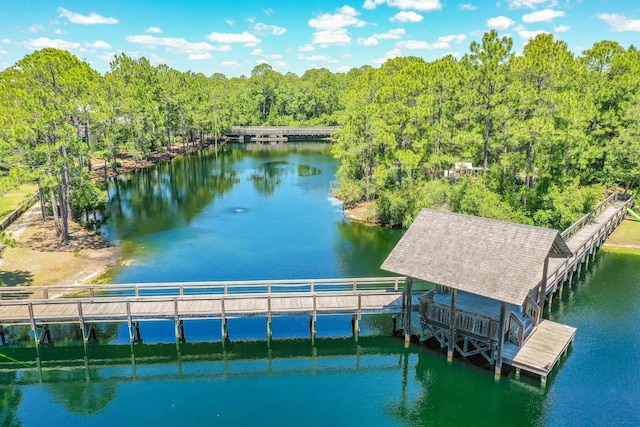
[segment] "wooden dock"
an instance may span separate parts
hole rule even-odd
[[[174,320],[176,325],[176,340],[184,339],[184,321],[196,319],[222,319],[222,338],[228,338],[227,320],[231,318],[248,317],[265,317],[267,336],[271,337],[271,318],[280,316],[310,315],[310,336],[315,336],[316,316],[321,315],[353,315],[354,334],[358,334],[360,317],[365,314],[386,313],[400,314],[403,309],[402,301],[404,277],[383,278],[365,278],[268,281],[159,283],[119,285],[91,285],[79,287],[17,287],[0,289],[0,317],[4,326],[15,325],[30,325],[36,344],[40,344],[46,337],[49,324],[75,323],[81,325],[84,341],[88,340],[91,334],[91,324],[103,322],[128,322],[131,342],[139,340],[139,321]]]
[[[561,234],[573,254],[569,259],[550,259],[547,280],[547,295],[550,296],[562,288],[564,283],[571,281],[575,273],[579,273],[583,265],[587,266],[594,256],[596,252],[627,215],[627,208],[633,204],[633,197],[623,201],[618,199],[618,193],[614,193],[590,212],[584,216],[568,228]]]
[[[578,220],[561,234],[574,256],[564,259],[553,258],[549,260],[546,295],[550,304],[555,293],[561,292],[565,283],[571,283],[575,274],[579,274],[582,268],[587,266],[594,257],[596,252],[624,219],[627,213],[627,208],[633,204],[633,198],[621,199],[618,193],[614,193],[590,212]],[[519,378],[521,370],[541,376],[541,384],[545,385],[549,375],[573,342],[576,332],[576,328],[546,320],[542,320],[521,347],[508,343],[504,346],[504,362],[516,368],[516,377]]]
[[[562,355],[566,353],[575,336],[576,328],[547,320],[542,320],[521,348],[510,343],[505,344],[503,356],[506,364],[513,366],[516,370],[516,378],[520,378],[520,371],[523,370],[540,376],[542,385],[546,385],[547,377],[559,361]]]

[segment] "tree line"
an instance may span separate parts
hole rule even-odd
[[[176,142],[196,148],[208,139],[216,141],[234,125],[340,125],[332,151],[340,161],[337,195],[348,205],[375,201],[379,221],[389,225],[408,225],[421,207],[444,207],[460,212],[560,228],[601,198],[601,189],[611,186],[637,187],[640,176],[640,54],[633,46],[626,49],[614,42],[602,41],[576,57],[564,43],[544,33],[529,41],[521,55],[512,53],[512,40],[492,30],[470,45],[469,52],[459,59],[450,56],[431,62],[415,57],[398,57],[377,68],[366,66],[335,74],[326,69],[310,69],[300,76],[293,73],[281,74],[265,63],[255,67],[249,76],[229,78],[219,73],[208,76],[192,72],[181,72],[164,65],[153,66],[145,57],[115,56],[108,72],[101,74],[68,52],[49,48],[36,51],[0,73],[0,172],[8,179],[37,182],[44,215],[52,215],[62,239],[67,239],[68,220],[107,202],[104,190],[91,179],[92,158],[104,159],[115,168],[118,154],[124,152],[139,160],[158,152],[173,150]],[[475,176],[458,178],[463,171],[455,169],[461,161],[473,164]]]
[[[375,200],[379,219],[386,224],[408,226],[422,207],[445,208],[458,212],[555,228],[562,230],[603,198],[602,190],[610,187],[637,188],[640,178],[640,54],[633,45],[627,49],[612,41],[600,41],[579,56],[574,55],[563,41],[555,40],[551,34],[540,34],[528,42],[519,56],[512,52],[512,40],[493,31],[484,34],[480,42],[472,42],[468,53],[459,60],[449,56],[429,63],[413,56],[389,60],[378,69],[368,69],[347,89],[338,121],[343,127],[332,151],[342,161],[338,172],[339,196],[349,204]],[[455,169],[458,162],[471,162],[475,169]]]

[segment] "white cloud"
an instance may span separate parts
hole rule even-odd
[[[255,56],[259,56],[264,58],[275,59],[281,59],[283,55],[277,54],[268,54],[264,53],[261,49],[253,49],[255,50],[251,52],[251,55]]]
[[[254,46],[262,41],[254,35],[249,33],[245,31],[246,32],[240,33],[222,33],[214,32],[210,33],[207,37],[210,41],[220,43],[241,43],[245,44],[249,46]]]
[[[49,47],[58,49],[65,50],[77,49],[81,47],[81,44],[76,42],[71,42],[59,39],[54,40],[44,37],[39,38],[25,41],[20,44],[29,49],[33,49],[35,50]]]
[[[3,44],[8,45],[12,42],[10,41],[12,40],[5,38],[1,40]]]
[[[554,32],[558,33],[565,32],[571,29],[571,26],[565,25],[559,25],[554,27]]]
[[[343,28],[340,29],[319,31],[314,33],[312,43],[317,44],[324,48],[333,45],[339,45],[346,46],[351,43],[351,39],[347,32],[347,30]]]
[[[319,62],[324,61],[329,61],[333,59],[329,56],[323,55],[312,55],[308,56],[300,55],[297,57],[302,60],[309,61]]]
[[[93,43],[84,43],[85,47],[87,47],[97,49],[109,49],[112,47],[109,43],[99,40]]]
[[[516,23],[515,21],[505,16],[500,16],[492,18],[487,20],[487,26],[494,29],[501,30],[506,30]]]
[[[528,8],[534,10],[539,6],[544,5],[553,6],[557,6],[557,0],[508,0],[509,9],[513,9]]]
[[[235,25],[235,21],[230,19],[225,20],[225,22],[229,25],[230,26],[231,26]]]
[[[64,31],[62,29],[58,28],[54,30],[54,34],[59,35],[65,34],[64,33]]]
[[[438,38],[438,41],[449,43],[454,42],[455,44],[459,44],[463,42],[467,38],[466,35],[462,34],[451,34],[453,35],[442,36]]]
[[[378,5],[385,4],[389,6],[403,10],[414,10],[424,12],[434,11],[443,9],[440,0],[365,0],[363,7],[366,9],[375,9]]]
[[[358,44],[365,46],[377,46],[379,43],[378,39],[372,36],[372,37],[358,39]]]
[[[314,46],[310,44],[306,44],[306,45],[299,47],[298,51],[299,50],[301,52],[310,52],[315,50],[315,48]]]
[[[37,33],[43,30],[44,30],[44,26],[39,24],[35,24],[37,25],[33,25],[26,30],[28,32],[33,33]]]
[[[372,62],[377,65],[381,65],[388,60],[398,57],[402,55],[402,53],[399,48],[395,48],[390,51],[386,52],[384,57],[382,58],[376,59]]]
[[[411,22],[415,23],[423,21],[423,16],[415,12],[411,11],[408,12],[402,11],[393,16],[390,20],[392,22],[399,22],[403,23],[407,22]]]
[[[309,20],[308,25],[318,31],[313,34],[312,44],[318,44],[324,48],[333,45],[347,46],[351,43],[351,39],[346,28],[350,26],[362,27],[367,24],[356,17],[360,14],[355,9],[349,6],[343,6],[334,14],[325,13]]]
[[[545,10],[538,11],[523,15],[522,21],[526,23],[547,22],[551,22],[554,18],[562,17],[566,15],[564,11],[555,11],[551,9],[543,9]]]
[[[262,35],[275,35],[279,36],[284,34],[287,30],[285,28],[274,25],[270,25],[262,23],[258,23],[254,25],[255,34]]]
[[[621,14],[610,14],[602,13],[597,15],[599,19],[600,19],[606,22],[610,30],[614,32],[625,32],[629,31],[636,32],[640,32],[640,20],[636,18],[636,20],[628,18]]]
[[[206,42],[197,42],[195,43],[189,42],[183,38],[163,37],[159,37],[147,35],[126,36],[124,39],[131,43],[141,44],[147,47],[163,47],[170,53],[176,54],[195,55],[202,55],[206,52],[215,51],[227,51],[231,49],[228,45],[214,46]]]
[[[474,11],[477,10],[477,6],[474,5],[469,3],[465,3],[467,4],[460,4],[458,9],[470,11]]]
[[[0,49],[0,55],[3,55],[8,53],[6,50]]]
[[[236,61],[230,60],[225,60],[221,62],[221,65],[226,68],[229,68],[238,69],[242,67],[241,64]]]
[[[193,60],[208,60],[213,58],[210,52],[204,52],[197,54],[199,53],[190,54],[188,55],[188,59]]]
[[[313,18],[308,21],[309,26],[319,31],[328,31],[342,29],[349,26],[363,27],[365,23],[356,17],[360,14],[355,9],[349,6],[344,6],[338,10],[338,13],[334,14],[330,14],[326,13],[321,15],[316,18]]]
[[[519,36],[524,40],[529,40],[535,38],[537,35],[547,33],[547,32],[543,30],[539,30],[531,31],[522,29],[517,31]]]
[[[165,63],[165,65],[168,61],[164,58],[154,53],[152,53],[148,58],[151,64],[156,65],[162,64]]]
[[[118,22],[117,18],[108,17],[104,17],[94,12],[93,12],[88,15],[82,15],[78,13],[72,12],[64,8],[58,7],[59,16],[67,18],[71,23],[86,25],[99,24],[117,24]]]
[[[102,54],[97,55],[98,59],[105,60],[103,61],[111,62],[115,56],[117,54],[114,52],[106,52]]]
[[[150,33],[159,34],[163,33],[163,31],[162,29],[158,27],[153,26],[148,28],[144,31],[147,33]]]
[[[427,42],[426,41],[410,40],[406,40],[408,41],[403,41],[396,43],[396,47],[404,49],[416,50],[419,49],[431,49],[431,45]]]
[[[396,48],[415,50],[419,49],[432,50],[437,50],[446,49],[450,48],[452,42],[458,44],[462,42],[466,39],[466,35],[462,34],[451,34],[453,35],[442,36],[438,38],[435,42],[431,43],[424,41],[413,40],[403,41],[396,43]]]
[[[406,30],[402,28],[396,28],[398,29],[393,29],[385,33],[375,34],[367,38],[358,39],[358,43],[365,46],[375,46],[379,44],[378,40],[383,39],[396,39],[396,40],[401,38],[406,34]]]

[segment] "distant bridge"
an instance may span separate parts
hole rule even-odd
[[[286,141],[291,138],[327,138],[332,136],[339,127],[335,126],[313,127],[268,126],[233,126],[230,132],[225,137],[230,140],[236,140],[240,142],[255,141]]]

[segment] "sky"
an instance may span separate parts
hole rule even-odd
[[[249,76],[256,65],[267,63],[280,73],[292,72],[301,75],[308,69],[325,67],[335,73],[367,65],[378,67],[388,59],[399,56],[420,56],[429,62],[450,54],[459,58],[468,53],[470,42],[481,40],[483,33],[493,29],[514,39],[513,52],[521,53],[526,42],[540,32],[552,33],[556,39],[565,41],[570,49],[577,54],[603,40],[614,40],[626,48],[633,44],[640,48],[640,0],[429,0],[225,0],[0,0],[0,70],[5,69],[35,50],[48,47],[68,50],[102,73],[107,72],[113,56],[122,53],[135,58],[145,56],[155,65],[163,63],[178,70],[200,72],[205,74],[222,73],[228,77]]]

